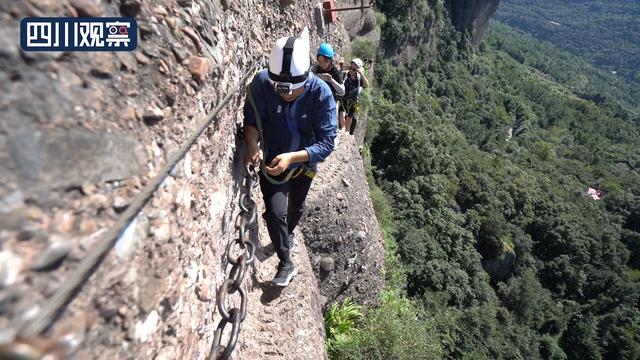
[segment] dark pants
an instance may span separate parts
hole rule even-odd
[[[265,204],[266,211],[263,215],[273,245],[280,260],[287,263],[291,263],[289,255],[290,251],[289,244],[289,234],[292,234],[302,215],[305,200],[312,182],[312,179],[304,175],[299,176],[282,185],[275,185],[270,183],[260,171],[260,184]]]
[[[350,135],[354,135],[357,125],[357,119],[355,113],[354,115],[353,113],[352,118],[351,126],[349,130]]]
[[[348,129],[350,134],[353,135],[356,129],[357,125],[358,103],[357,98],[356,100],[350,99],[345,99],[347,100],[342,100],[344,101],[346,105],[345,104],[346,117],[348,117],[352,119],[351,125],[350,129]]]

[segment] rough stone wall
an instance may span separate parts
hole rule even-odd
[[[305,25],[311,27],[312,47],[322,41],[314,31],[313,1],[299,1],[285,8],[277,1],[247,0],[38,0],[10,1],[0,3],[0,344],[12,339],[18,326],[35,313],[92,248],[98,235],[110,227],[136,194],[165,163],[168,157],[259,56],[267,54],[273,41],[281,36],[300,33]],[[55,338],[68,333],[83,341],[76,359],[205,359],[215,330],[215,292],[225,276],[224,247],[235,236],[232,221],[235,214],[240,174],[236,135],[242,97],[237,94],[129,228],[79,294],[46,335]],[[139,25],[139,47],[134,53],[24,53],[18,48],[19,20],[26,16],[118,16],[122,14],[136,17]],[[342,39],[338,28],[333,35]],[[321,358],[325,349],[316,349]]]

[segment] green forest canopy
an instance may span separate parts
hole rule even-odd
[[[369,121],[367,140],[371,152],[372,173],[390,208],[386,216],[392,220],[384,229],[396,245],[406,276],[405,290],[413,305],[405,305],[415,316],[404,316],[404,329],[395,319],[405,313],[397,308],[403,301],[388,300],[363,323],[363,331],[332,351],[333,358],[358,359],[368,353],[375,358],[434,358],[505,359],[637,359],[640,355],[640,235],[640,120],[629,100],[631,94],[606,84],[608,79],[580,59],[523,36],[503,26],[494,27],[478,53],[473,52],[460,34],[453,30],[440,1],[416,1],[378,3],[387,20],[382,30],[385,41],[402,46],[404,29],[423,28],[429,18],[429,31],[435,32],[435,42],[423,42],[411,62],[395,65],[380,55],[377,62],[375,87],[367,102]],[[418,353],[399,343],[407,340],[406,333],[427,334]],[[596,201],[584,194],[589,186],[604,191],[604,200]]]
[[[499,9],[497,19],[515,28],[526,32],[541,40],[548,41],[559,47],[583,58],[600,68],[609,71],[614,71],[634,85],[636,89],[640,87],[640,10],[637,0],[598,0],[594,1],[576,0],[503,0]]]

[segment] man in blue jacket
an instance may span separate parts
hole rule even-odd
[[[270,237],[280,261],[273,283],[279,286],[286,286],[298,272],[289,255],[293,247],[293,232],[302,215],[305,200],[317,168],[317,163],[325,159],[333,151],[337,125],[336,121],[337,115],[336,104],[329,86],[309,71],[310,61],[308,40],[291,37],[278,39],[272,49],[268,69],[263,70],[255,76],[248,88],[247,100],[244,107],[244,139],[246,147],[245,164],[261,160],[260,183],[266,209],[264,216]]]

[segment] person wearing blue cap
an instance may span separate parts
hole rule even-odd
[[[318,48],[316,57],[317,63],[311,67],[311,71],[328,84],[333,95],[335,101],[345,93],[345,87],[343,84],[344,80],[342,72],[338,67],[333,64],[333,61],[335,54],[333,47],[327,43],[322,43]],[[339,128],[342,128],[346,125],[341,123]]]

